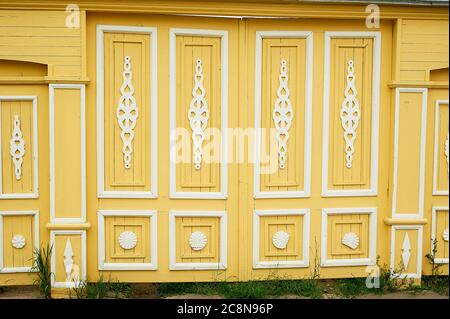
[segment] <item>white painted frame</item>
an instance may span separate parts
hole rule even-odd
[[[441,105],[447,105],[449,108],[449,100],[436,100],[435,109],[435,133],[434,148],[433,181],[433,195],[438,196],[442,196],[449,195],[449,189],[445,190],[439,190],[437,185],[439,176],[438,177],[438,173],[439,155],[440,155],[439,148],[440,147],[439,142],[439,114]]]
[[[310,232],[310,209],[280,209],[278,210],[255,210],[253,217],[253,269],[274,268],[290,268],[309,267]],[[303,216],[302,258],[298,260],[276,261],[261,261],[259,253],[260,247],[260,220],[261,216]]]
[[[391,276],[397,278],[421,278],[422,270],[422,256],[423,234],[423,225],[392,225],[391,232],[391,236],[390,259],[390,266]],[[410,273],[394,274],[395,264],[395,230],[418,230],[417,257],[416,263],[417,265],[417,273]]]
[[[40,248],[39,237],[39,212],[36,210],[27,211],[0,211],[0,273],[9,273],[32,272],[36,272],[30,267],[8,267],[4,268],[4,251],[3,249],[4,245],[3,238],[4,240],[3,227],[3,216],[33,216],[34,222],[34,244],[33,251]]]
[[[158,232],[157,213],[155,210],[100,210],[98,213],[98,270],[157,270],[157,265],[158,247],[157,243],[158,237],[157,230]],[[148,237],[150,250],[150,263],[109,263],[105,262],[105,234],[106,236],[105,227],[105,216],[128,217],[148,217],[150,224],[150,239]]]
[[[437,229],[437,213],[440,211],[445,211],[449,212],[449,206],[433,206],[432,209],[432,223],[431,244],[431,249],[430,254],[432,254],[432,252],[434,244],[434,240],[438,238],[436,233]],[[449,258],[434,258],[434,262],[438,264],[448,264],[449,262]]]
[[[158,113],[157,66],[157,29],[153,27],[124,26],[116,25],[97,25],[97,33],[96,37],[97,45],[97,138],[97,186],[98,198],[157,198],[158,194],[158,162]],[[149,107],[151,116],[150,123],[151,127],[150,131],[151,151],[151,180],[150,191],[106,191],[104,177],[105,177],[104,130],[104,33],[109,32],[132,33],[147,34],[150,36],[151,46],[150,57],[151,71],[150,89],[152,93],[150,99],[150,105],[141,107]]]
[[[381,55],[381,32],[348,31],[333,31],[329,32],[325,32],[324,79],[323,114],[323,141],[322,150],[323,154],[322,161],[322,197],[357,196],[377,196],[378,192],[378,167],[379,145],[379,119],[380,97],[380,77]],[[371,139],[370,188],[366,189],[344,190],[334,190],[328,188],[329,165],[329,124],[330,120],[329,116],[330,102],[330,81],[331,67],[330,63],[331,59],[331,38],[370,38],[374,39],[373,52],[372,79],[372,124]]]
[[[50,168],[50,219],[51,223],[86,223],[86,131],[85,88],[85,84],[49,84],[49,128]],[[80,160],[81,166],[81,207],[80,218],[56,218],[55,197],[56,193],[55,184],[55,105],[54,94],[55,89],[74,89],[80,91],[80,138],[81,156]]]
[[[397,88],[395,94],[395,118],[394,141],[394,161],[393,184],[392,207],[392,218],[422,218],[424,213],[425,176],[425,164],[426,142],[426,130],[427,110],[428,88]],[[422,93],[422,103],[421,126],[420,155],[419,191],[418,198],[419,196],[418,209],[419,209],[417,213],[408,212],[406,213],[399,213],[396,208],[397,202],[398,169],[398,150],[399,146],[398,142],[399,138],[400,108],[400,93],[404,92]]]
[[[169,31],[169,76],[170,80],[169,87],[170,131],[170,198],[197,199],[226,199],[228,195],[228,167],[227,163],[228,149],[228,140],[227,136],[228,120],[228,31],[222,30],[193,29],[177,28],[171,28]],[[176,124],[176,36],[190,36],[221,37],[221,43],[221,131],[222,129],[221,140],[220,187],[220,192],[181,192],[176,190],[176,156],[175,152],[176,138],[175,134]]]
[[[326,208],[322,209],[322,222],[321,255],[321,266],[324,267],[347,266],[367,266],[376,264],[376,255],[377,233],[377,207],[353,207],[351,208]],[[328,247],[327,248],[328,231],[328,215],[338,215],[341,214],[352,214],[354,215],[369,214],[369,241],[368,258],[346,259],[327,259]]]
[[[254,170],[254,198],[301,198],[310,197],[311,187],[311,151],[312,107],[312,89],[313,67],[313,31],[256,31],[255,62],[255,121],[254,126],[256,130],[256,142],[254,145],[254,155],[255,159]],[[260,172],[261,130],[261,117],[262,103],[261,99],[262,91],[262,42],[264,38],[299,38],[306,39],[306,80],[305,89],[304,134],[304,181],[303,190],[297,191],[260,191],[261,176]]]
[[[78,286],[76,282],[56,282],[56,236],[61,235],[77,235],[81,236],[81,274],[80,281],[78,284],[86,281],[87,277],[86,258],[86,230],[51,230],[50,233],[50,244],[53,249],[51,256],[51,271],[54,275],[51,276],[51,286],[57,288],[74,288]]]
[[[39,191],[38,168],[38,135],[37,102],[37,96],[0,96],[0,108],[2,101],[32,101],[32,118],[33,132],[32,130],[33,138],[33,149],[28,151],[32,152],[34,176],[33,177],[33,193],[8,193],[4,194],[2,187],[3,182],[2,179],[2,147],[0,147],[0,199],[16,199],[35,198],[39,198]],[[1,133],[1,111],[0,114],[0,142],[2,138]]]
[[[169,270],[223,270],[227,268],[227,215],[226,211],[169,211],[169,234],[168,232],[169,240]],[[220,220],[220,235],[219,242],[220,240],[219,258],[219,262],[208,262],[202,263],[198,262],[194,263],[176,263],[176,245],[177,241],[176,224],[176,217],[218,217]]]

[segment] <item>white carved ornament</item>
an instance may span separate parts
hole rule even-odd
[[[405,233],[402,246],[402,259],[405,270],[408,266],[411,254],[411,246],[409,238],[408,233]]]
[[[286,59],[281,61],[279,80],[280,85],[277,91],[277,99],[274,106],[273,116],[276,132],[276,137],[278,144],[278,154],[279,168],[284,169],[286,165],[287,149],[287,144],[289,137],[289,130],[291,126],[293,118],[293,112],[291,102],[289,98],[290,92],[288,86],[288,72]]]
[[[353,60],[349,60],[347,63],[348,66],[347,71],[347,85],[344,92],[345,98],[342,104],[340,112],[341,124],[344,130],[344,139],[346,144],[345,148],[346,158],[346,167],[351,169],[352,164],[354,149],[354,144],[356,137],[356,131],[361,117],[359,104],[356,98],[357,92],[355,85],[354,66]]]
[[[134,248],[137,244],[137,237],[135,233],[131,231],[125,231],[120,234],[118,239],[120,247],[126,250],[129,250]]]
[[[198,251],[203,250],[207,243],[207,238],[205,234],[204,233],[199,231],[192,232],[189,238],[189,244],[193,250]]]
[[[202,156],[202,145],[205,138],[205,132],[209,116],[208,106],[205,97],[206,92],[203,86],[203,72],[201,59],[196,59],[195,73],[194,78],[194,86],[192,92],[193,97],[189,105],[188,116],[192,132],[193,150],[193,156],[194,166],[197,171],[201,168]]]
[[[359,246],[359,236],[356,234],[352,232],[349,232],[344,235],[342,240],[342,244],[354,250],[355,249]]]
[[[444,153],[446,158],[447,164],[447,170],[449,175],[449,133],[447,133],[447,136],[445,142],[445,149]]]
[[[20,234],[15,234],[17,235],[14,235],[12,240],[11,243],[14,248],[18,249],[22,249],[26,245],[26,241],[24,236]]]
[[[272,242],[274,246],[278,249],[285,249],[287,246],[289,239],[290,235],[287,232],[283,231],[278,231],[273,235],[272,240]]]
[[[67,277],[70,277],[72,273],[74,263],[73,258],[74,255],[70,239],[67,239],[65,248],[63,256],[64,256],[64,263],[65,271],[67,275]]]
[[[127,170],[131,167],[131,158],[133,150],[132,145],[134,137],[134,129],[136,125],[138,116],[138,110],[134,96],[134,88],[132,84],[131,58],[129,56],[125,56],[124,60],[123,83],[120,89],[121,94],[116,113],[119,126],[121,130],[120,134],[123,144],[122,150],[123,154],[124,165]]]
[[[16,180],[20,180],[22,173],[22,167],[23,157],[25,153],[25,144],[20,126],[20,119],[18,115],[14,115],[13,129],[10,141],[10,154],[14,165],[14,169],[15,175]]]
[[[446,228],[443,232],[442,236],[444,241],[448,242],[449,240],[449,228]]]

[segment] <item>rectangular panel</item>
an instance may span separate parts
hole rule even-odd
[[[97,91],[98,133],[98,196],[106,198],[120,197],[125,198],[156,198],[157,168],[157,107],[156,28],[107,26],[99,25],[97,29],[97,74],[99,83]]]
[[[433,253],[433,248],[437,248],[434,256],[434,263],[449,263],[449,206],[433,206],[432,209],[432,239],[431,237],[432,244],[431,249],[432,247],[431,256]]]
[[[258,131],[255,153],[256,158],[254,175],[254,198],[271,198],[308,197],[310,193],[311,128],[312,78],[312,32],[306,31],[256,31],[255,111],[255,127]]]
[[[378,152],[379,103],[381,33],[377,32],[326,32],[325,37],[323,139],[322,196],[377,196]]]
[[[434,164],[433,187],[433,195],[449,195],[449,100],[437,100],[435,107],[435,133],[434,156]]]
[[[49,89],[50,99],[50,173],[50,211],[51,221],[57,223],[83,223],[86,219],[86,154],[85,109],[85,86],[73,84],[51,84]]]
[[[172,198],[227,198],[227,181],[226,144],[228,85],[228,54],[227,31],[198,30],[186,29],[170,29],[170,101],[171,135],[170,191]]]
[[[422,264],[423,226],[407,225],[393,225],[391,231],[391,252],[390,261],[391,275],[397,278],[420,278],[422,274]]]
[[[415,218],[419,218],[423,216],[424,204],[424,177],[426,129],[427,99],[427,89],[396,88],[395,122],[394,145],[394,172],[392,206],[392,217]]]
[[[38,198],[38,159],[37,154],[38,150],[37,105],[37,96],[0,96],[0,139],[1,143],[0,152],[0,199],[13,198]]]

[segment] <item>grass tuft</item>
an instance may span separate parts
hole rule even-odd
[[[51,255],[53,251],[53,245],[51,246],[47,245],[46,247],[39,248],[35,248],[33,261],[32,270],[37,272],[38,277],[33,283],[38,286],[41,296],[47,299],[51,298],[51,281],[52,275],[50,264],[51,266]]]

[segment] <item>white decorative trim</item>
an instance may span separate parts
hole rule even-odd
[[[26,240],[24,236],[20,234],[17,234],[13,236],[11,243],[12,246],[17,249],[21,249],[26,246]]]
[[[204,249],[207,243],[207,239],[206,235],[202,232],[198,231],[192,232],[189,238],[189,244],[193,251],[200,251]]]
[[[422,268],[422,251],[423,229],[423,225],[392,225],[391,232],[390,264],[391,276],[395,275],[396,278],[421,278]],[[393,274],[394,270],[398,265],[394,265],[395,259],[395,255],[396,251],[395,250],[396,246],[395,239],[395,230],[418,230],[418,238],[417,242],[418,242],[416,262],[417,272],[415,273],[411,273]],[[407,250],[407,245],[404,246],[405,250]]]
[[[10,267],[4,268],[4,245],[3,238],[4,240],[3,223],[3,216],[33,216],[34,225],[33,229],[34,237],[33,242],[34,240],[33,255],[34,253],[34,249],[40,249],[39,238],[39,211],[0,211],[0,273],[13,273],[26,272],[30,272],[35,271],[30,267]]]
[[[86,223],[86,126],[85,93],[85,84],[49,84],[49,136],[50,158],[50,219],[51,223]],[[80,159],[81,167],[80,165],[81,172],[80,176],[81,184],[81,188],[80,192],[81,196],[81,212],[74,212],[74,214],[81,214],[80,218],[57,218],[55,207],[56,202],[55,175],[55,97],[54,89],[74,89],[80,91],[80,151],[81,155]]]
[[[425,179],[425,165],[426,129],[427,107],[427,100],[428,90],[425,88],[396,88],[395,105],[395,120],[394,143],[394,162],[392,208],[392,218],[419,218],[423,217],[424,211],[424,201]],[[399,213],[396,206],[397,202],[398,169],[399,141],[400,108],[400,93],[404,92],[422,93],[422,102],[421,125],[420,156],[419,189],[418,212],[411,212]]]
[[[440,116],[439,114],[441,105],[447,105],[449,108],[449,100],[436,100],[435,109],[435,126],[434,147],[433,182],[433,190],[432,194],[436,196],[441,196],[449,195],[449,190],[438,190],[438,170],[440,149],[444,147],[444,155],[447,161],[447,170],[449,167],[449,136],[447,133],[447,138],[444,145],[440,145],[439,136],[439,131],[440,129],[439,124]]]
[[[310,197],[311,181],[311,139],[312,117],[312,97],[313,55],[313,31],[256,31],[255,64],[255,124],[256,133],[254,147],[254,155],[255,159],[254,170],[254,198],[295,198]],[[264,38],[302,38],[306,39],[306,64],[305,76],[306,82],[305,93],[304,128],[305,137],[304,144],[304,181],[303,190],[297,191],[261,191],[260,185],[261,181],[261,158],[261,136],[262,84],[262,43]]]
[[[326,208],[322,209],[322,222],[321,255],[321,267],[347,266],[358,266],[375,265],[376,263],[377,226],[377,207],[353,207],[351,208]],[[369,239],[368,244],[369,246],[367,258],[343,259],[327,259],[328,251],[328,215],[338,215],[341,214],[352,214],[354,215],[369,214]]]
[[[80,282],[84,282],[87,278],[86,255],[86,230],[51,230],[50,233],[50,244],[53,248],[53,252],[51,256],[51,271],[54,275],[51,278],[51,286],[57,288],[74,288],[79,286]],[[56,237],[56,236],[60,235],[77,235],[81,236],[81,277],[78,277],[78,281],[57,282],[56,279],[57,274],[56,273],[57,266],[56,265],[56,250],[57,252]],[[63,255],[64,259],[57,261],[64,263],[66,275],[70,269],[69,276],[73,269],[73,253],[69,238],[65,244],[64,254]]]
[[[289,241],[290,236],[289,233],[288,233],[284,231],[277,231],[272,237],[272,243],[274,247],[281,250],[286,248]]]
[[[121,130],[120,136],[123,144],[122,150],[123,154],[124,165],[126,169],[130,169],[133,149],[132,145],[134,137],[134,129],[137,123],[138,115],[138,108],[136,104],[136,100],[133,95],[134,93],[134,87],[132,84],[132,71],[131,69],[132,65],[130,56],[125,56],[123,65],[124,69],[122,74],[123,78],[123,83],[120,89],[121,96],[119,100],[116,113],[118,124]]]
[[[227,268],[227,216],[226,211],[169,211],[169,256],[170,270],[223,270]],[[220,220],[220,229],[219,233],[220,237],[219,250],[219,262],[208,262],[178,263],[176,253],[177,234],[176,229],[176,217],[218,217]]]
[[[279,80],[280,84],[277,93],[277,99],[273,111],[273,119],[276,132],[276,137],[278,144],[278,154],[279,168],[284,169],[286,164],[287,150],[287,144],[289,137],[289,130],[291,126],[293,118],[293,111],[291,102],[289,98],[290,93],[288,85],[288,69],[286,59],[281,61]]]
[[[170,109],[170,188],[170,198],[199,199],[226,199],[228,195],[228,167],[227,163],[228,149],[227,131],[228,125],[228,31],[199,29],[187,29],[171,28],[169,31],[169,75],[170,81],[169,85]],[[221,115],[221,146],[220,179],[220,192],[189,192],[177,191],[176,178],[176,115],[177,117],[176,106],[176,38],[178,35],[183,36],[194,36],[217,37],[221,37],[221,105],[220,109]]]
[[[13,122],[13,128],[10,141],[10,154],[14,165],[15,173],[16,180],[20,180],[22,173],[22,167],[23,157],[25,153],[25,141],[24,141],[20,125],[21,124],[19,115],[15,115]]]
[[[309,248],[310,236],[310,209],[281,209],[277,210],[255,210],[253,217],[253,269],[272,268],[292,268],[309,267],[309,254],[310,246]],[[302,241],[302,258],[298,260],[274,261],[260,261],[260,220],[261,216],[287,216],[303,216],[303,227],[302,232],[303,236]]]
[[[100,210],[98,213],[98,270],[157,270],[157,238],[158,240],[157,231],[157,212],[153,210]],[[108,216],[133,217],[148,217],[150,222],[150,236],[149,240],[150,256],[150,263],[107,263],[105,260],[105,218]]]
[[[378,157],[379,151],[378,147],[379,141],[379,119],[380,97],[380,82],[381,36],[381,32],[345,31],[333,31],[331,32],[325,32],[324,76],[323,114],[323,140],[322,151],[323,155],[322,160],[322,197],[329,197],[352,196],[377,196],[378,192]],[[329,133],[330,93],[331,55],[331,38],[371,38],[374,40],[373,51],[372,80],[372,124],[371,139],[370,188],[366,189],[348,190],[338,190],[328,189],[328,183],[329,169],[328,165],[329,161]]]
[[[137,237],[135,233],[131,231],[123,231],[119,236],[118,240],[120,247],[126,250],[129,250],[134,248],[135,247],[136,247],[138,241]]]
[[[354,250],[359,246],[359,239],[358,235],[352,232],[345,233],[342,239],[342,244]]]
[[[357,133],[356,133],[359,123],[361,116],[361,110],[359,106],[359,103],[356,97],[357,95],[357,90],[355,84],[354,64],[353,60],[349,60],[347,63],[348,66],[346,79],[347,81],[347,85],[344,91],[345,98],[342,104],[340,112],[341,124],[344,130],[344,134],[343,134],[346,145],[345,149],[346,157],[346,166],[349,170],[352,166],[352,164],[354,149],[354,142],[356,139]]]
[[[158,99],[157,94],[157,32],[156,28],[151,27],[118,26],[112,25],[97,25],[97,73],[97,170],[97,190],[99,198],[157,198],[157,183],[158,181],[157,176],[158,172],[157,165],[158,158],[157,154],[158,148],[158,131],[157,127],[158,123],[157,103]],[[151,38],[150,66],[151,70],[150,76],[151,78],[150,89],[152,93],[150,99],[150,103],[149,107],[151,111],[150,129],[151,153],[151,186],[150,191],[106,191],[104,181],[105,173],[105,169],[104,165],[105,161],[104,149],[105,145],[104,136],[104,42],[104,33],[109,32],[132,33],[148,34]]]
[[[432,220],[431,241],[431,247],[430,254],[432,253],[433,245],[433,244],[436,239],[439,240],[446,240],[438,238],[438,234],[436,233],[437,225],[437,212],[440,211],[449,211],[449,206],[433,206],[432,209]],[[449,258],[436,258],[435,257],[434,262],[438,264],[448,264],[449,262]],[[448,228],[447,231],[448,233]]]
[[[3,193],[2,182],[2,149],[0,146],[0,199],[13,199],[34,198],[38,198],[39,196],[38,166],[38,132],[37,121],[38,123],[37,114],[37,96],[0,96],[0,107],[2,101],[32,101],[32,111],[33,139],[32,143],[33,145],[32,156],[34,165],[33,166],[33,193]],[[0,141],[1,139],[1,111],[0,109]]]

